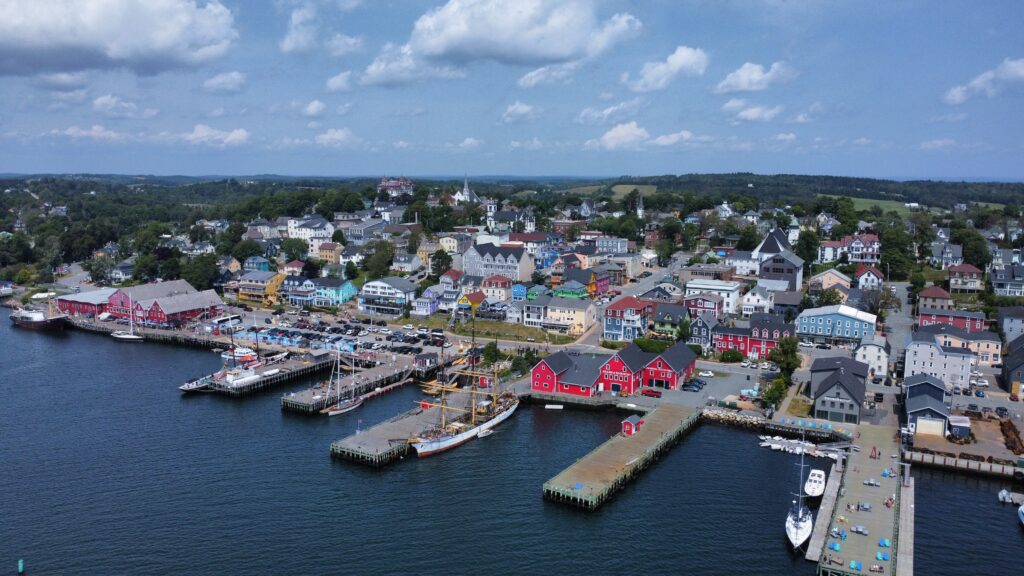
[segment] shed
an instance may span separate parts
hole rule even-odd
[[[644,422],[639,416],[632,415],[622,421],[622,433],[626,436],[631,436],[639,432],[640,429]]]
[[[958,438],[966,438],[970,436],[970,419],[965,416],[954,416],[952,415],[948,417],[948,421],[952,435]]]

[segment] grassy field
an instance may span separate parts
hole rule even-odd
[[[654,194],[657,190],[657,185],[642,185],[620,184],[612,186],[612,190],[615,199],[619,199],[625,196],[635,189],[639,190],[645,196]]]
[[[568,189],[563,191],[564,193],[569,194],[574,194],[586,196],[594,193],[603,188],[603,186],[597,185],[590,186],[582,186]]]
[[[866,210],[876,205],[880,207],[884,212],[895,211],[901,216],[908,216],[912,212],[906,207],[903,202],[891,200],[881,200],[866,198],[851,197],[855,210]],[[822,196],[839,197],[834,195],[820,195]]]
[[[532,338],[538,343],[565,344],[575,341],[572,337],[556,334],[550,334],[540,329],[522,325],[490,320],[476,320],[476,336],[478,343],[485,344],[488,339],[514,340],[525,342],[528,338]],[[447,330],[449,317],[445,315],[435,315],[425,319],[415,318],[408,320],[395,321],[398,326],[407,323],[415,325],[423,325],[429,328],[439,328]],[[472,335],[472,327],[471,323],[462,324],[456,323],[451,331],[456,334],[467,338]]]

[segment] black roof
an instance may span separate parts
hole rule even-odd
[[[659,304],[655,316],[655,322],[662,322],[667,318],[671,321],[677,322],[687,317],[688,313],[688,309],[686,306],[678,304],[669,304]]]
[[[645,352],[634,343],[630,343],[627,347],[621,350],[617,354],[626,366],[635,372],[647,365],[652,360],[657,356],[656,354]]]
[[[945,417],[949,417],[949,407],[942,401],[933,396],[925,394],[918,394],[920,395],[908,396],[905,402],[905,409],[907,414],[926,409],[930,409]]]
[[[610,356],[608,355],[582,354],[577,356],[571,356],[570,359],[572,363],[571,367],[563,374],[559,378],[560,381],[581,386],[593,386],[597,380],[602,366],[607,362]]]
[[[937,378],[928,374],[918,373],[904,379],[904,384],[907,389],[907,397],[911,396],[911,389],[919,386],[928,385],[932,386],[940,390],[945,394],[946,392],[946,386]]]
[[[542,360],[544,362],[557,374],[561,373],[573,366],[572,358],[565,351],[560,351]]]
[[[525,252],[525,248],[519,247],[502,247],[491,244],[479,244],[472,247],[472,249],[475,249],[481,256],[489,254],[493,256],[501,255],[506,257],[511,256],[515,257],[518,260],[522,258]]]
[[[840,370],[866,378],[868,374],[869,368],[867,364],[860,362],[848,357],[832,357],[818,358],[813,362],[810,370],[812,373],[822,371],[835,371]]]
[[[864,401],[866,385],[865,378],[857,374],[852,373],[842,368],[833,372],[819,384],[817,388],[814,392],[814,400],[818,399],[835,386],[839,386],[846,390],[853,400],[859,404]]]
[[[684,342],[678,342],[663,352],[660,357],[674,369],[678,372],[683,370],[696,360],[696,355],[692,349]]]

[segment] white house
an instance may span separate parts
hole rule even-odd
[[[942,346],[936,334],[919,330],[910,334],[907,339],[904,378],[919,374],[928,374],[949,385],[968,387],[970,382],[970,373],[976,364],[976,354],[970,349],[951,346]]]
[[[721,296],[723,300],[723,310],[725,314],[735,314],[739,311],[740,289],[740,282],[728,281],[699,279],[692,280],[686,284],[686,296],[701,293],[711,293]]]
[[[857,287],[862,290],[877,290],[881,288],[884,278],[881,272],[873,266],[859,265],[855,275],[855,279],[857,283]]]
[[[358,308],[361,312],[395,316],[402,314],[406,305],[411,305],[415,298],[416,285],[402,277],[389,277],[367,282],[361,289],[358,299]]]
[[[854,352],[854,359],[868,365],[871,376],[885,378],[888,374],[888,366],[890,351],[890,347],[887,339],[883,335],[873,334],[863,338],[857,347]]]
[[[747,317],[757,312],[769,313],[772,309],[774,305],[774,301],[773,292],[761,286],[757,286],[743,296],[742,316]]]
[[[395,254],[392,263],[391,269],[398,272],[411,273],[422,267],[422,262],[417,254]]]
[[[319,215],[307,215],[300,218],[290,218],[287,223],[288,237],[305,240],[308,245],[308,253],[313,254],[319,253],[320,244],[331,241],[334,231],[334,225]]]

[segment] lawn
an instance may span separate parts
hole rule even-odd
[[[503,340],[527,341],[527,338],[532,338],[538,343],[565,344],[573,342],[574,338],[558,334],[551,334],[539,329],[522,325],[490,320],[476,320],[475,324],[477,341],[483,343],[496,337]],[[417,318],[395,321],[399,325],[410,323],[416,325],[423,325],[429,328],[439,328],[448,330],[449,317],[445,315],[434,315],[425,319]],[[450,331],[460,336],[468,337],[472,335],[472,323],[468,322],[464,324],[457,323]]]
[[[919,270],[928,282],[941,286],[945,284],[948,275],[947,271],[935,269],[929,266],[921,266]]]
[[[850,197],[854,204],[854,210],[867,210],[876,205],[880,207],[885,212],[894,211],[901,216],[906,217],[912,212],[905,206],[903,202],[892,200],[881,200],[866,198]],[[828,195],[823,194],[820,196],[840,197],[835,195]]]
[[[612,190],[615,199],[621,199],[635,189],[645,196],[656,194],[657,189],[657,185],[644,185],[622,184],[612,186]]]
[[[809,400],[802,396],[794,396],[788,405],[786,411],[788,415],[798,417],[809,417],[813,407],[813,403]]]
[[[576,187],[564,190],[563,193],[568,194],[572,194],[581,195],[585,196],[590,195],[602,189],[604,187],[600,185],[592,185],[590,186],[584,186]]]

